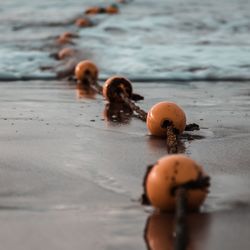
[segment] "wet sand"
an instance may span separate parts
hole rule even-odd
[[[146,167],[167,153],[164,140],[150,137],[144,123],[134,117],[126,124],[107,121],[103,115],[106,102],[100,96],[78,99],[75,86],[64,81],[33,81],[29,82],[1,82],[0,105],[0,166],[1,170],[0,181],[0,240],[3,249],[98,249],[146,249],[146,244],[153,249],[172,249],[171,228],[173,215],[153,215],[153,210],[147,207],[142,207],[138,201],[142,189],[141,184]],[[200,135],[200,139],[189,141],[183,139],[186,154],[198,161],[211,176],[212,180],[211,192],[200,214],[189,215],[191,249],[249,249],[250,195],[249,147],[250,143],[250,88],[248,83],[226,82],[210,83],[206,82],[166,83],[152,83],[134,83],[135,91],[145,96],[145,100],[138,102],[140,106],[147,110],[156,102],[164,100],[176,101],[183,107],[187,115],[188,123],[198,123],[201,127],[200,131],[189,132],[195,135]]]

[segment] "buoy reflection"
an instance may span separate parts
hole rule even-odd
[[[174,234],[175,226],[175,219],[174,214],[164,213],[159,213],[155,212],[154,214],[150,215],[146,223],[144,233],[144,237],[146,245],[148,250],[174,250],[175,238]],[[188,227],[188,250],[195,250],[202,249],[202,245],[205,244],[205,239],[208,232],[210,223],[210,219],[208,214],[195,213],[193,214],[189,214],[187,219]]]
[[[104,116],[105,120],[113,122],[123,123],[127,123],[130,121],[133,114],[133,111],[127,104],[123,103],[107,103],[105,106],[104,112]]]
[[[95,99],[95,97],[97,93],[95,89],[94,89],[90,86],[84,86],[83,84],[79,83],[77,83],[76,88],[76,95],[77,99],[83,99],[81,98],[91,99]]]

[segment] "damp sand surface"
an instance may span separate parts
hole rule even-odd
[[[138,103],[146,110],[159,101],[168,100],[177,102],[185,110],[189,123],[198,123],[202,130],[189,132],[195,140],[182,139],[184,152],[199,162],[211,177],[212,183],[211,190],[200,214],[189,215],[190,249],[212,250],[217,249],[249,249],[250,197],[250,158],[249,154],[250,138],[250,91],[249,82],[220,82],[192,81],[193,78],[249,78],[250,66],[250,31],[249,1],[243,0],[236,1],[214,0],[208,2],[196,0],[161,1],[137,0],[121,7],[120,15],[93,17],[96,26],[85,29],[78,29],[73,25],[64,23],[80,15],[90,3],[86,0],[42,1],[32,1],[2,0],[0,8],[0,31],[5,35],[0,37],[0,78],[35,75],[42,76],[55,76],[55,71],[63,69],[65,65],[53,60],[49,55],[61,49],[54,43],[56,36],[66,31],[76,32],[80,36],[72,47],[97,63],[103,78],[117,73],[129,77],[173,78],[184,79],[186,82],[133,82],[135,91],[145,96],[145,100]],[[165,140],[150,137],[144,123],[132,117],[125,123],[108,121],[104,114],[108,113],[105,101],[99,96],[92,96],[76,90],[75,85],[66,81],[1,81],[0,86],[0,233],[1,248],[9,250],[58,249],[101,249],[173,249],[173,215],[156,215],[151,208],[141,206],[138,200],[142,191],[142,182],[147,166],[167,154]],[[40,71],[43,66],[54,66],[54,71]],[[106,5],[107,1],[97,1],[90,4],[100,3]]]
[[[153,215],[152,208],[142,207],[138,201],[142,188],[141,184],[147,166],[166,154],[166,145],[164,140],[150,137],[144,123],[134,117],[126,123],[109,122],[105,116],[105,102],[102,97],[80,98],[74,86],[65,81],[57,82],[34,82],[11,82],[1,83],[0,132],[1,165],[0,198],[0,238],[3,249],[146,249],[146,244],[172,245],[171,231],[174,217],[170,215]],[[250,121],[249,111],[250,97],[250,88],[248,83],[215,83],[199,82],[158,84],[160,83],[134,83],[135,90],[145,96],[145,100],[138,103],[146,110],[155,103],[167,99],[178,102],[186,112],[189,121],[200,124],[200,131],[189,132],[199,139],[188,141],[183,139],[186,154],[198,161],[212,177],[212,187],[201,214],[189,216],[192,249],[249,249],[250,197],[250,173],[249,169]]]

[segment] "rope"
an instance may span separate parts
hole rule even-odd
[[[103,95],[103,87],[96,81],[94,82],[93,83],[94,88],[95,87],[98,94]]]

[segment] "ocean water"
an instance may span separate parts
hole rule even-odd
[[[112,3],[111,1],[88,1],[70,0],[34,1],[2,0],[0,7],[0,59],[0,76],[24,76],[36,74],[43,75],[53,75],[53,72],[42,72],[38,67],[43,66],[58,65],[48,55],[59,50],[54,44],[54,37],[65,31],[73,31],[79,33],[80,37],[73,47],[78,49],[87,57],[95,61],[101,69],[101,75],[120,74],[130,77],[157,77],[190,79],[195,78],[221,78],[250,78],[250,2],[246,0],[216,0],[206,1],[194,0],[160,1],[138,0],[132,1],[128,4],[120,5],[120,15],[92,17],[97,26],[84,29],[78,29],[73,25],[63,25],[65,21],[72,20],[76,17],[83,14],[84,9],[88,6]]]

